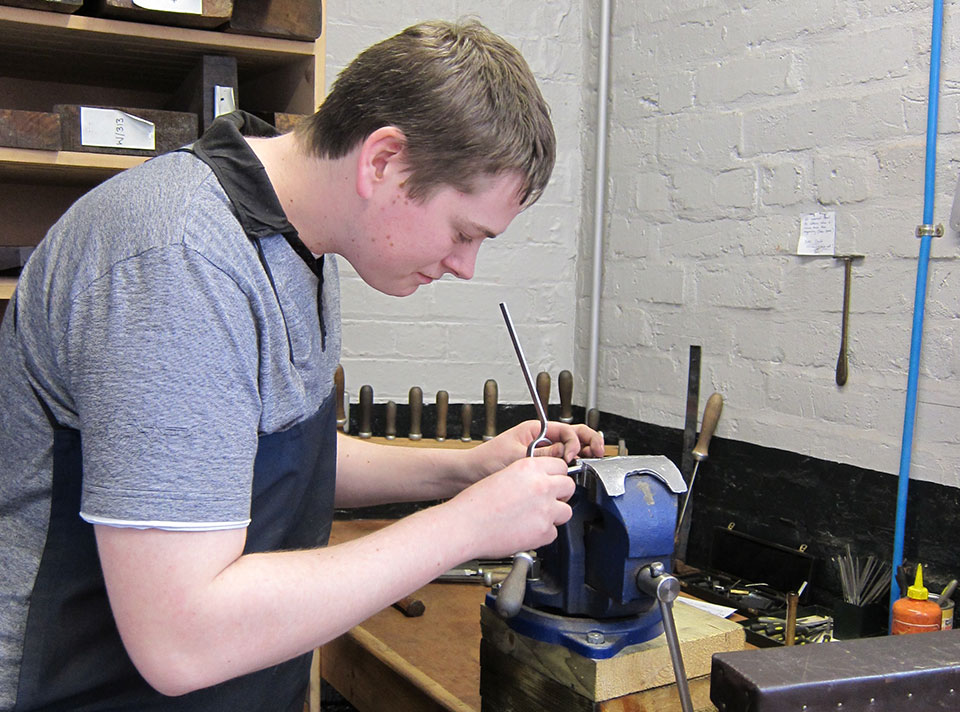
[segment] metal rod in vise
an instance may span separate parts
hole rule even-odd
[[[550,442],[546,437],[548,422],[547,416],[529,369],[510,316],[509,311],[505,303],[501,302],[500,307],[506,326],[516,352],[524,378],[534,404],[541,428],[539,435],[528,445],[526,455],[532,457],[536,448],[541,444]]]
[[[496,597],[496,610],[504,618],[514,617],[521,610],[525,594],[527,577],[533,562],[532,556],[527,552],[518,552],[514,557],[510,572],[501,584]],[[500,308],[519,361],[523,375],[535,407],[540,424],[540,433],[527,447],[526,456],[531,458],[539,445],[550,442],[546,437],[548,423],[546,413],[532,378],[510,316],[506,303],[500,302]]]

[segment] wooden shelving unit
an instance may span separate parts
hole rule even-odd
[[[54,103],[69,103],[162,109],[204,54],[229,55],[237,59],[239,106],[246,110],[266,112],[312,113],[323,98],[325,35],[313,42],[281,39],[106,19],[0,6],[0,108],[51,112]],[[105,179],[146,159],[139,156],[21,149],[0,147],[0,245],[33,245],[76,198]],[[13,279],[0,281],[0,300],[10,298]]]

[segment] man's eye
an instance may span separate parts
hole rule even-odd
[[[462,232],[458,232],[457,237],[457,241],[460,243],[469,243],[472,241],[469,236]]]

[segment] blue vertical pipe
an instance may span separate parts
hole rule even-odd
[[[921,239],[918,261],[907,391],[901,450],[895,528],[894,548],[892,560],[891,609],[898,589],[896,578],[897,567],[903,563],[904,534],[912,448],[916,415],[917,389],[928,270],[932,236],[929,229],[925,229]],[[943,11],[943,0],[934,0],[928,97],[923,225],[929,227],[933,224],[939,84]]]

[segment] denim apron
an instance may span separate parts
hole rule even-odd
[[[52,498],[48,534],[30,604],[15,711],[107,711],[158,712],[194,710],[201,712],[302,712],[309,676],[310,654],[180,697],[166,697],[153,690],[136,671],[124,648],[110,610],[92,526],[80,518],[82,479],[81,433],[58,425],[44,405],[54,430]],[[251,512],[244,553],[321,547],[327,543],[332,520],[336,465],[336,403],[332,391],[315,414],[282,432],[260,435],[254,466]],[[220,180],[231,199],[231,185]]]

